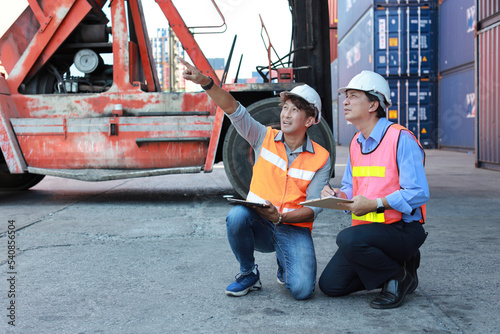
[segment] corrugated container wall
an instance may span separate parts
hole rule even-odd
[[[390,82],[393,105],[388,111],[388,118],[410,128],[425,147],[434,148],[437,144],[436,124],[437,120],[437,64],[436,47],[437,43],[436,28],[437,13],[433,1],[372,1],[369,7],[365,8],[366,1],[356,1],[357,11],[344,15],[339,1],[339,41],[338,50],[339,86],[347,85],[351,78],[363,70],[371,70],[380,73]],[[347,146],[357,130],[354,125],[345,121],[343,113],[343,98],[339,98],[338,143]],[[358,21],[350,21],[354,17],[359,17]]]
[[[477,30],[478,30],[476,39],[477,47],[476,61],[477,103],[477,143],[476,148],[477,162],[476,160],[477,167],[500,170],[500,59],[500,5],[498,0],[477,0]]]
[[[338,32],[337,30],[338,14],[337,16],[338,10],[337,0],[328,0],[329,18],[330,40],[330,62],[333,62],[337,57]]]
[[[439,30],[438,44],[439,56],[439,71],[443,72],[465,64],[474,62],[474,35],[476,23],[476,17],[475,0],[446,0],[441,3],[439,9],[439,20],[438,24]]]
[[[371,8],[373,4],[373,0],[342,0],[338,2],[338,13],[339,23],[342,22],[342,24],[338,24],[338,40],[340,41],[347,33],[352,27],[353,23],[357,22],[360,18],[367,10]]]
[[[438,67],[439,71],[438,140],[438,147],[464,151],[474,151],[475,143],[475,119],[476,111],[475,104],[474,63],[474,36],[476,25],[476,13],[475,0],[446,0],[441,3],[439,9]]]
[[[331,64],[331,76],[332,98],[332,111],[333,129],[332,127],[333,132],[333,136],[336,142],[338,142],[338,136],[339,122],[338,124],[339,116],[338,99],[338,95],[339,95],[337,91],[339,87],[338,84],[338,59],[335,59]]]

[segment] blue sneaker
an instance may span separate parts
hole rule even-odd
[[[241,275],[241,273],[235,276],[236,280],[227,287],[226,291],[226,295],[233,296],[237,297],[246,295],[250,290],[259,290],[261,287],[260,275],[256,265],[256,273],[252,272],[247,275]]]

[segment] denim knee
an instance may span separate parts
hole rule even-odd
[[[248,217],[251,212],[249,208],[245,206],[241,205],[238,205],[231,208],[226,217],[226,225],[229,229],[230,225],[231,227],[238,226],[242,224],[246,223]]]
[[[313,283],[301,282],[297,281],[293,281],[289,283],[287,282],[286,286],[289,291],[294,299],[299,300],[303,300],[307,299],[311,297],[314,291],[314,281]]]

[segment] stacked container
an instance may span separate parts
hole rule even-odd
[[[500,170],[500,62],[499,58],[500,46],[500,1],[496,0],[477,0],[477,6],[476,68],[477,98],[477,128],[476,163],[478,167]]]
[[[438,44],[439,56],[438,66],[439,72],[439,109],[438,115],[439,128],[438,133],[439,139],[438,143],[440,148],[469,151],[473,151],[475,143],[475,117],[476,113],[475,104],[476,97],[475,93],[474,70],[474,36],[476,25],[476,13],[475,0],[445,0],[439,5],[439,40]]]
[[[436,147],[437,102],[437,58],[436,54],[437,36],[436,32],[437,20],[436,2],[431,0],[409,0],[405,1],[397,0],[375,1],[359,0],[357,1],[340,1],[338,10],[339,20],[338,24],[339,38],[338,52],[339,85],[344,86],[357,74],[364,70],[371,70],[381,74],[387,79],[391,88],[391,98],[393,105],[388,111],[387,116],[390,120],[401,124],[411,130],[425,147],[431,148]],[[353,125],[346,122],[343,113],[339,112],[338,143],[347,145],[356,131]],[[343,110],[342,97],[339,101],[339,111]]]

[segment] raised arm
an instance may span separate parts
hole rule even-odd
[[[211,88],[206,90],[206,92],[215,103],[227,114],[231,114],[235,112],[239,105],[238,103],[230,93],[221,88],[213,84]],[[184,60],[180,59],[181,63],[187,68],[182,72],[184,79],[188,80],[200,85],[205,86],[209,85],[211,81],[210,77],[203,74],[195,67]]]

